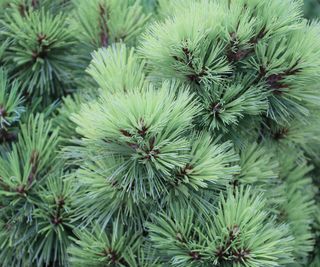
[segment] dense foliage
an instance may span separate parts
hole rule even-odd
[[[320,266],[320,113],[320,24],[316,21],[309,21],[302,16],[308,9],[316,12],[310,1],[304,6],[301,0],[30,0],[0,0],[0,266],[35,267],[102,266],[135,267],[203,267],[210,266],[233,267]]]
[[[318,0],[304,0],[305,2],[305,14],[307,18],[312,19],[316,18],[320,18],[320,1]]]

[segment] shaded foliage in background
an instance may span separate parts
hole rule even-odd
[[[320,1],[318,0],[304,0],[305,2],[305,16],[309,19],[311,19],[320,18]]]

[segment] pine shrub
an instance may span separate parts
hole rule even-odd
[[[167,266],[186,267],[277,267],[320,266],[320,155],[320,23],[304,19],[304,12],[309,6],[300,0],[34,0],[0,0],[0,267],[163,267]]]

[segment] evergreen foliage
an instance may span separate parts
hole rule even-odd
[[[143,8],[139,0],[138,1],[132,0],[124,0],[120,1],[112,0],[94,0],[90,1],[76,0],[71,1],[75,7],[72,24],[74,27],[74,32],[77,38],[84,46],[88,46],[92,49],[96,49],[102,47],[106,47],[112,43],[122,41],[130,44],[134,44],[136,38],[143,28],[149,16],[143,13]]]
[[[319,18],[320,16],[320,2],[317,0],[304,0],[305,2],[305,13],[306,17],[310,19]]]
[[[25,109],[23,105],[24,100],[19,91],[19,84],[14,80],[10,86],[8,78],[7,73],[2,67],[0,70],[0,139],[2,144],[8,141],[12,141],[15,139],[16,133],[13,132],[15,124],[19,121],[21,116]]]
[[[309,21],[303,17],[313,1],[287,0],[0,0],[0,267],[87,267],[162,267],[166,266],[189,267],[219,266],[224,267],[295,267],[320,266],[320,178],[320,25],[317,20]]]
[[[49,94],[60,95],[68,88],[67,85],[71,80],[70,71],[74,61],[70,56],[72,47],[74,43],[70,32],[66,27],[66,19],[61,13],[54,16],[43,9],[28,13],[23,16],[16,11],[12,12],[8,11],[3,22],[4,34],[10,44],[4,56],[4,60],[8,65],[13,77],[18,78],[21,84],[21,89],[24,89],[28,94],[35,95],[40,95]]]

